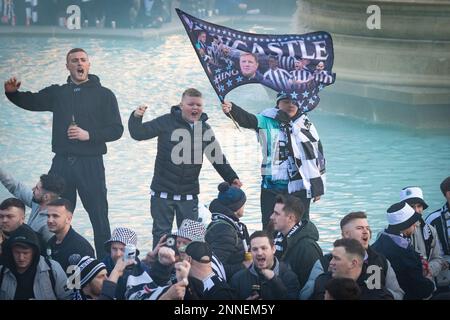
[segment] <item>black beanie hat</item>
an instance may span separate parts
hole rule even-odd
[[[226,182],[222,182],[218,187],[219,192],[218,196],[218,200],[225,206],[234,212],[238,210],[245,204],[246,200],[246,196],[244,192],[240,188],[232,186]]]

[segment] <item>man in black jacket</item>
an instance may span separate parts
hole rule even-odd
[[[241,189],[230,185],[226,182],[222,182],[218,187],[219,191],[218,197],[211,202],[209,208],[212,214],[211,222],[208,226],[205,237],[205,241],[210,245],[213,251],[223,264],[227,275],[227,279],[230,279],[235,273],[244,268],[248,268],[251,263],[251,259],[245,259],[248,252],[249,240],[249,235],[246,225],[240,220],[244,214],[244,207],[246,200],[246,195]]]
[[[75,206],[77,190],[92,223],[97,254],[104,255],[103,244],[111,235],[108,217],[108,208],[103,156],[107,151],[106,142],[118,140],[124,133],[116,98],[112,91],[102,86],[97,76],[89,74],[90,62],[87,54],[83,49],[75,48],[68,52],[66,59],[66,67],[70,73],[66,85],[52,85],[36,93],[26,92],[18,92],[21,82],[13,77],[6,81],[4,85],[7,98],[16,105],[21,108],[32,111],[48,111],[53,112],[52,148],[55,155],[49,172],[63,177],[66,183],[66,188],[62,196],[67,199]]]
[[[47,222],[49,231],[55,234],[53,237],[49,239],[44,253],[50,258],[58,262],[66,273],[71,274],[68,270],[69,265],[71,265],[71,256],[94,256],[94,251],[89,242],[73,229],[71,225],[73,214],[73,210],[69,201],[61,198],[48,203],[48,218]]]
[[[404,299],[409,300],[414,300],[427,299],[431,297],[435,289],[434,282],[429,270],[424,263],[424,258],[417,253],[412,246],[408,238],[412,235],[421,216],[410,206],[405,202],[400,202],[392,205],[387,211],[387,218],[389,225],[379,236],[373,246],[376,251],[382,254],[390,261],[398,279],[399,284],[405,293]]]
[[[260,300],[282,300],[289,299],[291,300],[298,299],[300,286],[296,275],[284,262],[280,262],[275,256],[275,248],[272,237],[264,231],[256,231],[251,235],[250,240],[251,253],[253,258],[253,264],[247,269],[241,270],[234,275],[231,280],[231,286],[236,290],[239,299]]]
[[[364,212],[351,212],[342,218],[340,222],[341,233],[343,238],[358,240],[364,248],[366,252],[364,259],[363,268],[362,272],[358,281],[362,282],[368,280],[373,275],[379,276],[381,285],[387,289],[393,296],[397,300],[402,300],[404,296],[404,292],[400,287],[398,283],[397,277],[389,261],[381,254],[375,251],[369,244],[372,234],[372,232],[368,223],[367,216]],[[327,272],[332,257],[331,253],[323,256],[323,269]]]
[[[148,122],[142,123],[142,118],[147,108],[146,106],[140,106],[130,116],[128,126],[132,138],[139,141],[158,137],[158,145],[153,178],[151,185],[151,213],[153,220],[153,248],[157,245],[161,235],[171,233],[174,216],[176,214],[177,225],[179,228],[183,219],[198,220],[198,195],[200,191],[198,180],[203,160],[204,153],[224,180],[239,187],[241,183],[238,177],[225,158],[211,128],[206,122],[208,118],[203,111],[203,100],[201,92],[191,87],[183,93],[181,103],[171,108],[171,112]]]
[[[321,249],[317,242],[319,239],[319,234],[315,225],[310,220],[302,220],[304,209],[299,198],[292,195],[278,195],[271,219],[273,223],[274,229],[277,233],[274,242],[276,251],[275,256],[281,261],[289,265],[292,270],[296,273],[301,290],[301,297],[303,298],[305,292],[310,292],[312,289],[314,276],[313,272],[321,265],[321,261],[323,254]]]

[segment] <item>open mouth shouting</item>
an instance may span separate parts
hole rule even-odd
[[[259,269],[265,269],[267,266],[267,260],[265,256],[257,256],[256,259],[256,264]]]
[[[82,68],[77,68],[77,73],[78,77],[82,78],[82,76],[83,78],[85,74],[85,70]]]
[[[366,247],[367,247],[368,243],[369,243],[370,237],[369,235],[363,235],[361,239],[362,241],[363,246]]]

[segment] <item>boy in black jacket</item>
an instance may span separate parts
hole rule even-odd
[[[161,235],[170,233],[175,213],[178,228],[184,219],[198,220],[198,212],[199,177],[204,153],[224,180],[239,187],[241,183],[238,177],[225,158],[211,128],[206,122],[208,118],[203,111],[203,100],[201,92],[191,87],[183,93],[181,103],[171,108],[171,112],[150,121],[142,123],[142,118],[147,108],[146,106],[140,106],[130,116],[128,126],[132,138],[139,141],[158,137],[158,145],[153,178],[151,185],[151,213],[153,220],[153,248],[157,245]]]

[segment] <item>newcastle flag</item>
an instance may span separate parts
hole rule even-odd
[[[176,9],[194,48],[207,75],[220,100],[224,100],[226,94],[236,87],[250,83],[259,83],[276,91],[288,94],[296,101],[303,112],[308,112],[317,106],[320,100],[318,94],[321,89],[335,82],[335,75],[332,71],[334,57],[332,39],[330,34],[322,31],[298,35],[290,34],[280,35],[256,34],[243,32],[207,22]]]

